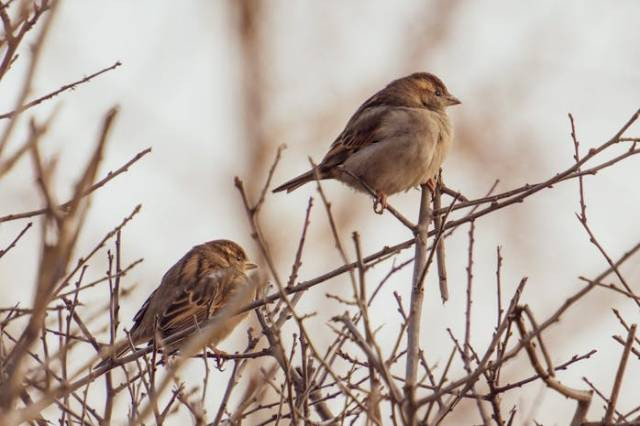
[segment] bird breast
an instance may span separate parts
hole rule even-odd
[[[374,133],[374,142],[361,149],[345,161],[344,166],[350,172],[364,180],[373,188],[388,195],[407,190],[420,184],[435,176],[444,160],[452,141],[452,126],[445,111],[438,112],[420,108],[399,108],[395,107],[387,113]],[[341,180],[357,189],[361,189],[349,176],[343,176]]]

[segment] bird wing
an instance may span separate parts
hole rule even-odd
[[[320,164],[321,169],[326,170],[341,164],[353,154],[363,148],[379,141],[378,135],[378,131],[385,117],[389,112],[388,108],[377,106],[370,106],[366,104],[350,118],[345,128],[335,140]]]
[[[185,287],[166,308],[158,318],[157,328],[163,336],[167,336],[197,324],[200,324],[223,308],[235,293],[240,280],[246,280],[245,275],[229,269],[221,269],[204,276],[190,285]]]

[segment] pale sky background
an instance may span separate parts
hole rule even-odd
[[[307,155],[318,161],[360,103],[390,80],[420,69],[438,74],[463,104],[450,112],[460,135],[444,168],[446,183],[469,197],[479,197],[499,178],[499,191],[544,179],[570,166],[573,153],[567,112],[573,112],[583,152],[610,139],[640,105],[640,4],[636,1],[540,1],[532,3],[499,1],[459,2],[446,22],[433,22],[429,9],[440,3],[426,1],[289,2],[265,1],[264,58],[267,100],[265,107],[266,134],[289,146],[274,179],[276,184],[308,168]],[[85,253],[140,202],[144,209],[123,233],[124,259],[146,258],[124,281],[141,284],[121,308],[123,326],[130,327],[130,319],[167,269],[193,245],[215,238],[233,238],[257,256],[232,177],[248,175],[242,109],[241,63],[233,13],[228,2],[70,1],[62,3],[33,85],[34,98],[121,60],[124,66],[25,114],[8,151],[22,143],[28,116],[44,118],[57,106],[59,113],[42,146],[44,156],[60,155],[55,187],[60,200],[66,199],[83,163],[93,147],[106,109],[117,103],[121,108],[99,174],[118,168],[144,147],[153,147],[153,152],[97,193],[76,253]],[[503,245],[505,294],[511,294],[521,277],[530,277],[524,299],[542,321],[582,285],[576,276],[594,277],[607,267],[574,217],[578,209],[577,182],[570,181],[476,222],[473,343],[483,352],[495,324],[495,247]],[[567,385],[583,389],[585,375],[608,395],[622,349],[610,336],[625,333],[609,310],[617,307],[629,322],[638,322],[639,310],[625,299],[597,289],[546,335],[557,364],[595,348],[599,353],[558,376]],[[639,159],[634,157],[585,181],[592,229],[614,260],[640,239]],[[426,292],[422,341],[430,362],[444,363],[451,347],[446,328],[463,338],[468,226],[446,242],[452,300],[442,307],[433,273]],[[374,216],[369,199],[330,181],[324,187],[338,212],[354,211],[354,219],[341,221],[341,237],[351,252],[351,231],[361,232],[365,254],[411,237],[390,215]],[[315,194],[312,184],[292,194],[269,196],[264,214],[278,247],[280,274],[288,274],[302,224],[307,197]],[[0,261],[0,296],[3,306],[31,302],[39,234],[35,226],[12,252]],[[42,206],[27,156],[0,184],[0,216]],[[316,195],[307,255],[300,277],[302,281],[341,264],[327,234],[326,218]],[[396,335],[399,322],[391,291],[396,290],[408,301],[410,276],[403,274],[383,290],[375,309],[381,342]],[[345,275],[313,290],[300,304],[300,312],[318,311],[317,325],[345,309],[324,298],[324,292],[351,294]],[[547,389],[533,418],[544,424],[566,424],[576,404]],[[28,54],[27,50],[0,86],[0,112],[11,111]],[[518,422],[523,422],[543,384],[537,381],[503,399],[504,417],[516,402],[521,407]],[[417,217],[418,191],[392,197],[391,202],[409,218]],[[429,46],[429,31],[439,24],[446,25],[445,34],[433,49],[422,51],[409,42],[417,39]],[[19,221],[0,224],[0,247],[6,246],[26,223]],[[637,257],[622,269],[633,288],[637,288],[640,269]],[[527,362],[505,369],[509,382],[532,374]],[[639,382],[638,359],[631,360],[624,386]],[[191,385],[200,384],[199,365],[188,368],[182,376]],[[92,277],[106,270],[104,252],[92,261]],[[227,350],[241,350],[244,333],[222,344]],[[619,404],[623,412],[636,404],[628,387]],[[84,303],[100,307],[107,293],[103,288]],[[588,419],[597,420],[603,412],[596,396]],[[372,285],[389,270],[387,263],[371,272]],[[219,386],[209,390],[213,405],[217,401]],[[226,373],[215,373],[217,383],[226,382]],[[640,136],[638,124],[627,135]],[[463,374],[459,362],[452,379]],[[403,252],[398,259],[407,259],[413,252]],[[444,424],[456,424],[454,415]]]

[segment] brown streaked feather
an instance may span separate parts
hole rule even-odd
[[[353,187],[351,177],[347,178],[341,167],[352,158],[367,158],[366,152],[377,152],[380,142],[402,136],[407,127],[399,127],[397,122],[390,118],[393,112],[409,109],[414,110],[427,110],[444,114],[444,107],[460,103],[455,97],[451,96],[443,82],[435,75],[424,72],[417,72],[393,81],[365,101],[350,118],[345,127],[334,141],[318,166],[317,174],[320,179],[336,178]],[[315,171],[308,171],[275,188],[273,192],[285,191],[290,192],[314,179]],[[420,131],[421,122],[411,127],[415,131]],[[358,151],[376,145],[373,151]],[[382,176],[381,180],[388,183],[389,179]],[[408,184],[413,184],[415,179],[411,177]],[[395,191],[395,186],[385,185]],[[386,169],[393,173],[393,168]]]
[[[235,291],[234,287],[243,285],[246,280],[245,276],[230,270],[222,270],[206,276],[189,288],[185,288],[184,292],[162,313],[158,320],[158,329],[164,337],[184,329],[203,322],[214,315],[232,298]]]
[[[320,179],[326,179],[332,177],[332,169],[340,165],[353,154],[363,147],[372,144],[376,142],[375,138],[376,132],[382,121],[382,116],[388,111],[378,108],[370,108],[372,109],[357,112],[350,120],[349,123],[334,142],[318,166],[318,175]],[[307,183],[315,180],[314,171],[310,170],[296,177],[273,189],[274,193],[285,191],[290,192]]]
[[[350,124],[346,126],[342,132],[331,146],[329,150],[319,165],[320,169],[324,172],[343,163],[351,155],[364,147],[377,142],[376,134],[385,116],[390,111],[382,108],[371,107],[357,113],[350,119]]]
[[[338,136],[319,165],[322,176],[330,169],[341,164],[351,155],[358,151],[363,147],[379,142],[376,134],[385,116],[390,112],[390,108],[378,108],[382,107],[399,107],[422,108],[423,104],[417,94],[416,88],[434,91],[438,89],[446,91],[444,83],[436,76],[430,73],[418,72],[391,82],[383,89],[379,91],[366,100],[350,118],[342,132]]]
[[[133,346],[153,340],[157,334],[165,337],[199,324],[229,307],[233,309],[244,305],[249,302],[253,295],[252,286],[244,272],[255,267],[248,259],[242,248],[231,240],[214,240],[194,247],[165,273],[160,284],[146,300],[134,317],[134,324],[129,335],[131,342],[128,339],[112,346],[105,353],[105,358],[98,366],[104,365],[111,359],[119,357],[128,352]],[[223,322],[218,324],[213,335],[208,335],[209,343],[214,345],[228,335],[247,314],[247,312],[229,316],[225,313],[222,318]],[[170,351],[177,350],[181,341],[171,342]]]
[[[154,297],[154,296],[159,289],[155,289],[151,294],[145,301],[139,310],[138,310],[133,319],[134,324],[131,330],[132,334],[139,328],[142,320],[149,307],[150,302]]]
[[[131,334],[133,341],[137,344],[153,338],[156,325],[162,336],[167,336],[183,328],[189,327],[208,318],[211,314],[228,300],[231,286],[241,284],[238,279],[247,280],[246,276],[234,266],[229,266],[231,262],[246,260],[246,256],[240,247],[232,242],[224,240],[216,240],[195,247],[166,272],[161,283],[152,293],[135,316]]]

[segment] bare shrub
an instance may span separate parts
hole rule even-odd
[[[597,389],[586,377],[583,383],[564,383],[558,373],[592,356],[597,349],[578,354],[559,364],[553,361],[554,347],[546,343],[545,333],[563,319],[566,312],[581,304],[592,290],[603,287],[640,307],[640,299],[620,268],[640,251],[640,241],[617,258],[611,256],[590,226],[583,180],[609,168],[614,168],[640,152],[639,139],[628,131],[640,116],[640,109],[631,115],[608,140],[586,150],[579,143],[572,115],[568,115],[575,161],[535,183],[498,191],[497,181],[483,197],[473,198],[441,184],[434,196],[423,187],[416,223],[389,205],[385,218],[398,221],[413,237],[391,242],[368,254],[363,251],[360,233],[342,234],[332,203],[318,182],[316,194],[294,213],[304,219],[299,229],[263,217],[264,207],[276,201],[269,191],[283,151],[259,129],[265,101],[255,83],[261,81],[259,10],[253,2],[238,2],[238,34],[245,60],[245,105],[254,121],[247,135],[249,174],[234,181],[250,234],[260,254],[262,270],[255,278],[260,290],[252,304],[232,309],[251,310],[255,326],[248,331],[245,350],[231,354],[207,350],[207,335],[220,323],[217,317],[191,328],[201,330],[185,342],[179,355],[165,354],[162,341],[136,350],[122,358],[100,364],[112,345],[126,338],[119,312],[120,303],[132,290],[125,277],[142,260],[122,263],[123,237],[142,206],[133,206],[130,214],[114,223],[90,251],[77,255],[75,248],[94,194],[115,179],[126,179],[126,171],[152,150],[146,149],[122,160],[122,166],[101,176],[97,171],[119,111],[115,107],[106,112],[92,153],[80,170],[70,200],[60,203],[51,186],[56,161],[41,157],[39,146],[51,123],[28,120],[28,138],[10,154],[3,152],[21,118],[41,103],[118,67],[119,62],[38,98],[31,99],[30,84],[58,2],[36,2],[6,2],[0,6],[3,29],[0,79],[10,71],[29,31],[38,31],[20,96],[13,110],[0,115],[5,124],[0,141],[0,179],[24,156],[30,156],[37,175],[36,187],[45,203],[40,209],[1,216],[0,222],[38,220],[41,240],[33,303],[28,308],[6,305],[0,311],[0,423],[110,424],[117,399],[126,400],[128,423],[136,425],[152,420],[165,425],[179,409],[190,412],[195,424],[355,424],[437,424],[467,409],[471,400],[483,424],[514,424],[519,407],[502,405],[503,396],[524,394],[525,384],[542,381],[558,397],[575,401],[574,418],[557,420],[574,425],[640,424],[640,407],[618,405],[621,392],[635,392],[634,386],[624,382],[627,364],[640,356],[636,326],[616,312],[622,331],[613,333],[621,355],[618,364],[606,367],[616,372],[612,390]],[[495,291],[495,325],[486,344],[472,343],[476,235],[475,221],[569,182],[578,182],[578,223],[608,266],[596,277],[580,277],[581,287],[555,307],[550,314],[540,315],[528,305],[524,290],[529,280],[523,275],[511,292],[504,291],[502,249],[496,248]],[[468,236],[466,255],[466,306],[464,335],[458,337],[450,329],[450,355],[446,363],[434,365],[420,336],[426,276],[437,274],[443,303],[450,297],[447,277],[447,257],[462,255],[447,250],[446,240],[463,232]],[[326,232],[344,263],[307,280],[299,279],[301,263],[315,261],[308,254],[311,214],[319,209],[327,219]],[[319,329],[308,325],[317,312],[299,308],[301,298],[320,292],[328,281],[339,276],[350,285],[350,296],[327,294],[320,311],[342,311]],[[370,307],[384,288],[411,286],[410,301],[393,292],[397,317],[380,319]],[[271,239],[278,225],[298,244],[286,278],[279,271],[285,257]],[[108,285],[110,298],[96,309],[83,306],[84,292],[98,285]],[[518,359],[526,359],[534,373],[520,375],[519,380],[505,382],[502,371]],[[0,249],[0,262],[5,261],[27,232],[36,232],[30,221]],[[90,281],[85,278],[91,258],[103,256],[108,268],[101,278]],[[193,384],[179,375],[188,362],[201,368],[202,384]],[[381,323],[392,324],[397,333],[382,343],[378,337]],[[598,420],[590,413],[595,398],[604,402],[604,416]],[[208,382],[217,381],[218,401],[211,405]],[[382,280],[370,279],[373,267],[389,270]],[[410,283],[400,276],[404,268],[413,268]],[[222,384],[215,375],[225,369],[230,377]],[[463,374],[455,373],[455,365],[462,365]],[[93,353],[89,360],[77,354]]]

